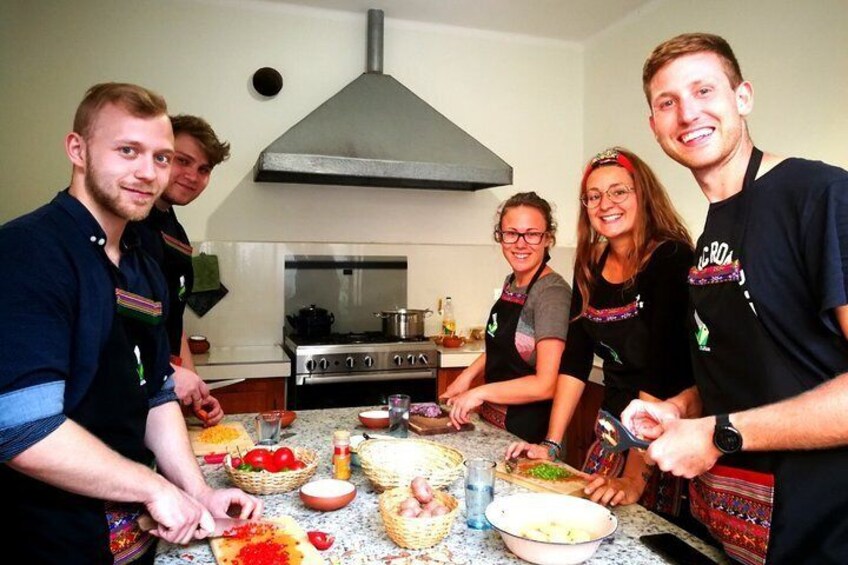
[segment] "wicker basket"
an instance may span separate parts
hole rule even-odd
[[[442,516],[423,518],[404,517],[397,514],[401,503],[413,495],[410,487],[400,487],[385,491],[379,497],[379,507],[381,516],[389,538],[401,547],[409,549],[420,549],[434,546],[447,536],[450,531],[458,511],[458,502],[454,497],[444,492],[435,490],[434,494],[435,498],[449,509],[448,513]]]
[[[435,488],[448,486],[463,474],[464,455],[457,450],[432,441],[412,439],[380,440],[363,441],[359,446],[358,451],[361,467],[364,473],[373,484],[377,492],[396,487],[407,487],[416,476],[424,476],[430,485]]]
[[[306,467],[298,470],[278,472],[274,473],[266,471],[241,471],[232,467],[231,462],[232,455],[227,455],[224,462],[224,467],[228,476],[233,483],[244,491],[255,494],[271,494],[287,492],[297,489],[308,481],[316,472],[318,465],[318,453],[313,450],[299,447],[293,449],[296,458],[304,462]],[[283,446],[271,446],[269,450],[274,451]]]

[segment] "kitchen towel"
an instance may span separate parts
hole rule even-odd
[[[200,292],[213,291],[218,290],[221,285],[218,258],[216,255],[209,255],[201,253],[197,256],[192,257],[192,263],[194,274],[194,282],[191,292],[195,294]]]
[[[214,290],[199,292],[194,292],[190,294],[187,300],[187,305],[198,317],[202,317],[228,293],[228,289],[224,285],[219,283],[219,287]]]

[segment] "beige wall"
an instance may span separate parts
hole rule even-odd
[[[514,186],[469,193],[254,183],[251,169],[261,149],[365,70],[366,15],[308,9],[267,2],[164,0],[52,0],[5,0],[0,6],[0,161],[0,223],[45,203],[67,181],[70,171],[61,146],[77,103],[90,84],[109,80],[138,82],[164,94],[172,112],[197,113],[207,118],[223,138],[232,142],[233,157],[216,171],[207,193],[179,214],[192,238],[229,241],[435,243],[483,244],[490,241],[492,217],[497,203],[517,190],[536,190],[556,203],[564,200],[563,187],[573,185],[579,174],[582,146],[582,48],[573,44],[393,20],[391,11],[386,12],[384,69],[511,164],[516,172]],[[276,99],[259,99],[248,86],[253,71],[269,65],[281,71],[286,85]],[[568,224],[577,213],[572,199],[558,211],[561,223]]]
[[[806,3],[793,0],[661,0],[651,4],[635,16],[594,38],[585,49],[585,92],[584,137],[585,159],[608,145],[624,145],[646,159],[662,179],[695,236],[701,232],[707,202],[687,170],[667,158],[655,141],[648,126],[648,110],[641,86],[641,69],[645,59],[655,45],[679,33],[697,31],[717,33],[729,41],[741,65],[744,77],[754,83],[755,105],[749,124],[753,139],[760,148],[781,154],[823,160],[848,169],[845,132],[848,128],[848,36],[845,29],[848,18],[848,3],[844,0],[814,0]]]

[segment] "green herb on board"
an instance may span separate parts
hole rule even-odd
[[[526,473],[531,476],[539,479],[551,481],[563,480],[572,477],[572,473],[561,467],[548,463],[541,463],[527,470]]]

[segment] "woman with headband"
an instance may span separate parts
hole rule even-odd
[[[570,421],[590,373],[594,354],[603,359],[604,393],[602,408],[618,416],[632,399],[662,400],[694,386],[686,338],[687,292],[687,272],[693,261],[692,241],[666,193],[651,169],[637,156],[621,148],[611,148],[595,156],[586,167],[581,185],[574,283],[575,292],[569,317],[571,322],[546,439],[539,444],[515,443],[508,447],[507,458],[522,455],[538,459],[554,459],[561,450],[559,443]],[[674,515],[678,514],[683,483],[674,477],[654,472],[638,453],[609,453],[596,439],[582,468],[593,476],[584,491],[591,500],[614,506],[642,502],[646,507]]]

